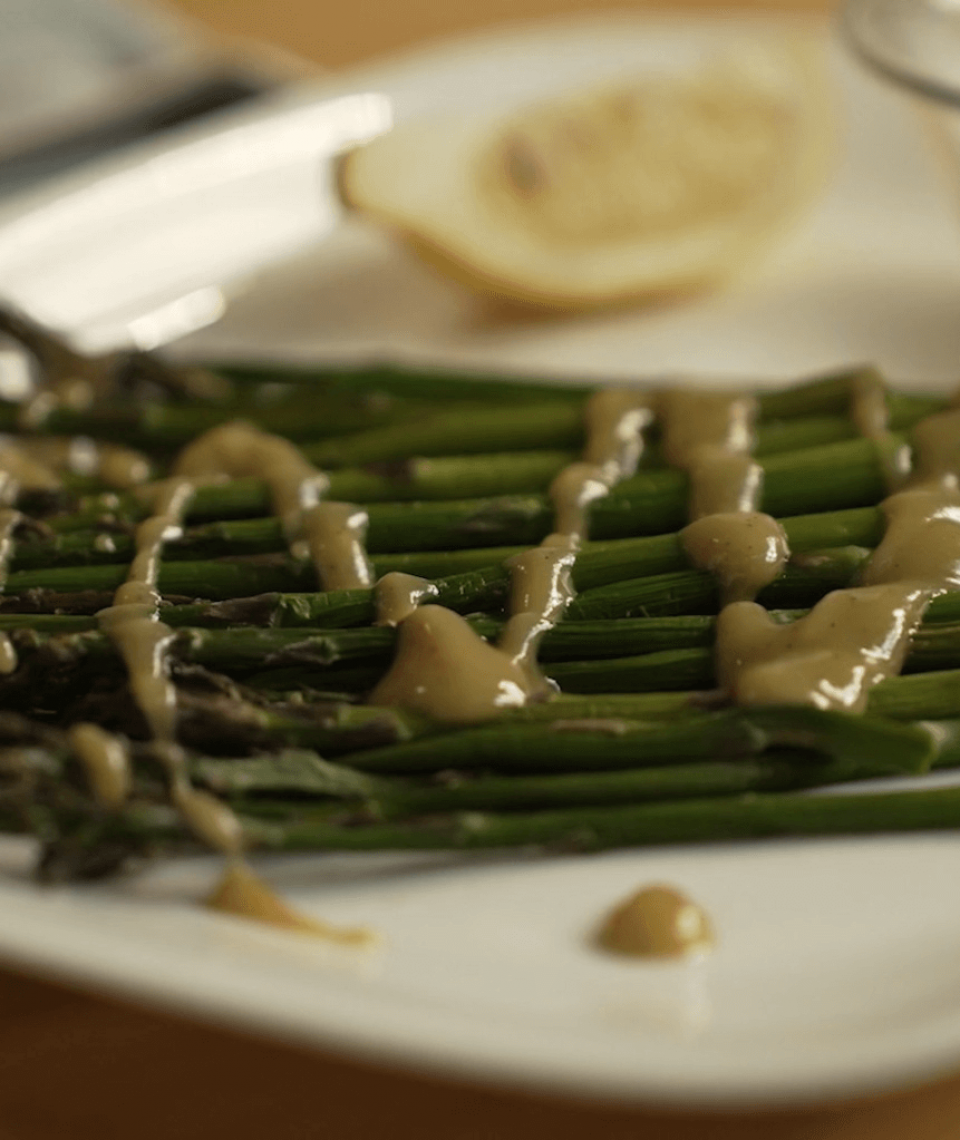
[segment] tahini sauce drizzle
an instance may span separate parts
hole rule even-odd
[[[685,553],[694,565],[717,577],[723,604],[753,596],[780,574],[790,554],[783,530],[773,518],[757,509],[762,492],[762,468],[752,460],[757,400],[741,394],[678,389],[658,393],[656,402],[664,459],[671,465],[689,474],[688,517],[692,520],[680,535]],[[633,893],[610,912],[597,933],[597,945],[609,952],[641,958],[677,958],[709,952],[714,943],[713,927],[707,913],[684,893],[669,885],[652,885]]]
[[[874,442],[882,462],[887,490],[891,492],[901,487],[910,474],[911,454],[909,446],[897,443],[889,428],[889,413],[886,385],[880,373],[873,369],[862,369],[852,378],[849,405],[849,416],[860,436]]]
[[[186,768],[186,757],[176,738],[176,688],[169,675],[168,649],[175,632],[159,619],[160,594],[156,590],[163,544],[181,535],[183,515],[197,487],[191,479],[174,476],[154,486],[154,513],[139,524],[135,534],[135,555],[125,582],[116,591],[112,605],[96,614],[102,633],[109,637],[126,665],[132,694],[145,719],[156,754],[168,773],[171,798],[192,830],[203,841],[226,854],[237,856],[243,851],[242,829],[232,811],[216,798],[191,786]]]
[[[719,583],[722,604],[752,598],[780,574],[790,554],[785,535],[777,520],[757,509],[762,492],[763,471],[752,458],[757,401],[745,395],[679,389],[659,394],[658,405],[664,455],[669,464],[687,472],[690,480],[688,511],[691,522],[680,534],[684,550],[693,565],[714,575]]]
[[[377,581],[375,595],[376,615],[376,624],[382,626],[395,627],[408,618],[426,598],[434,597],[439,593],[438,588],[428,580],[418,576],[394,570],[384,575]]]
[[[583,458],[563,469],[554,479],[548,492],[554,509],[555,529],[540,545],[511,559],[510,615],[496,647],[481,639],[461,616],[439,605],[416,605],[399,623],[396,653],[390,669],[370,695],[370,704],[404,707],[450,723],[477,723],[491,718],[504,709],[520,707],[532,700],[547,700],[555,690],[536,666],[537,647],[544,634],[558,621],[574,595],[570,574],[578,551],[586,537],[589,506],[637,468],[643,445],[642,432],[654,416],[647,396],[627,389],[608,389],[593,394],[585,406],[586,443]]]
[[[863,571],[860,586],[827,594],[807,615],[788,625],[779,625],[760,607],[748,602],[728,607],[719,614],[717,630],[717,668],[719,680],[738,704],[800,703],[855,712],[864,711],[873,685],[901,670],[915,632],[930,601],[946,591],[960,589],[960,408],[929,416],[913,431],[914,469],[905,489],[889,496],[881,505],[887,519],[886,534]]]
[[[68,733],[71,745],[84,767],[95,799],[107,809],[115,810],[120,808],[126,800],[132,787],[132,776],[129,754],[126,744],[122,739],[92,723],[81,722],[71,726]]]
[[[214,428],[187,446],[176,460],[175,473],[192,479],[225,480],[250,476],[263,479],[270,491],[273,511],[279,518],[293,555],[311,559],[324,589],[345,589],[371,586],[373,577],[364,547],[367,513],[353,505],[323,500],[330,483],[328,477],[312,465],[292,443],[239,420]]]
[[[319,499],[328,482],[289,442],[238,422],[217,428],[194,441],[176,459],[171,477],[149,488],[153,513],[136,527],[134,557],[126,581],[117,589],[112,606],[97,615],[101,629],[112,641],[126,664],[131,690],[147,722],[155,753],[168,771],[171,799],[197,837],[230,859],[224,877],[207,902],[210,907],[356,944],[371,941],[371,932],[360,930],[338,931],[297,914],[271,892],[243,862],[244,836],[240,821],[228,806],[212,795],[191,786],[184,752],[176,738],[176,689],[170,677],[168,649],[175,633],[160,620],[157,585],[163,544],[181,535],[185,512],[201,481],[257,475],[269,485],[274,505],[292,548],[304,542],[319,572],[332,581],[368,584],[369,573],[364,552],[358,556],[356,529],[347,510],[322,511]],[[130,785],[129,767],[115,748],[91,732],[81,732],[74,743],[91,774],[91,783],[104,802],[117,800]]]

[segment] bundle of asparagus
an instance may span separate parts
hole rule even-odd
[[[805,789],[960,765],[960,593],[937,589],[910,644],[904,670],[870,687],[866,712],[777,702],[737,705],[717,676],[713,649],[722,590],[715,575],[692,567],[682,537],[691,475],[669,460],[654,422],[637,469],[589,505],[590,535],[563,564],[575,590],[536,637],[545,684],[489,717],[459,722],[376,696],[400,636],[397,625],[379,623],[374,580],[396,571],[421,577],[428,602],[463,616],[474,633],[493,644],[509,621],[510,561],[553,533],[549,485],[583,448],[588,387],[423,372],[397,367],[302,370],[232,367],[199,374],[135,356],[98,363],[111,379],[94,401],[72,398],[63,378],[82,371],[77,357],[15,324],[14,331],[57,381],[26,406],[0,402],[0,460],[8,508],[0,519],[5,577],[0,616],[7,671],[0,680],[0,826],[40,837],[39,874],[53,879],[106,874],[133,857],[193,849],[210,830],[198,814],[217,802],[233,811],[246,848],[273,850],[546,846],[575,849],[787,835],[953,827],[960,818],[960,789],[813,797]],[[919,423],[945,408],[946,400],[889,393],[883,434],[864,434],[849,406],[866,373],[854,370],[759,396],[753,455],[762,468],[762,508],[780,521],[791,558],[757,598],[781,623],[790,624],[828,593],[856,583],[884,535],[891,462]],[[237,419],[296,445],[299,463],[324,469],[324,497],[363,505],[370,582],[325,590],[267,479],[244,475],[195,481],[183,497],[182,524],[158,508],[156,488],[175,484],[192,441]],[[153,623],[154,682],[175,700],[175,731],[164,747],[123,648],[105,618],[144,551],[144,524],[161,519],[144,583],[158,594]]]

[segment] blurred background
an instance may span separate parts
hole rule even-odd
[[[832,11],[836,0],[739,0],[733,4],[715,0],[629,0],[601,6],[586,0],[445,0],[363,0],[344,6],[310,0],[170,0],[169,5],[224,36],[243,35],[260,38],[328,67],[336,67],[381,55],[427,40],[489,26],[498,22],[543,18],[564,14],[587,14],[605,7],[626,11],[669,9],[688,12],[726,10]]]

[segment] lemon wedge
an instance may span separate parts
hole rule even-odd
[[[424,257],[478,290],[515,302],[555,309],[583,309],[695,290],[727,277],[753,258],[816,192],[830,163],[831,107],[819,43],[793,35],[783,40],[746,43],[683,73],[650,74],[551,99],[496,118],[435,117],[405,124],[347,157],[340,173],[346,203],[404,235]]]

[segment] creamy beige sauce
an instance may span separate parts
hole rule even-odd
[[[551,483],[548,494],[554,509],[554,522],[555,532],[570,537],[583,536],[586,531],[590,505],[608,494],[610,486],[604,477],[601,465],[578,462],[567,466],[560,471]]]
[[[911,484],[918,485],[931,481],[938,483],[945,482],[955,484],[960,476],[960,407],[928,416],[915,425],[910,434],[912,449],[912,471]]]
[[[229,806],[212,794],[192,788],[186,775],[185,755],[179,746],[166,745],[162,751],[171,780],[171,798],[195,835],[213,849],[230,856],[240,856],[245,848],[245,839],[241,823]]]
[[[756,507],[760,500],[763,486],[763,469],[746,453],[740,453],[709,444],[692,455],[686,467],[690,480],[688,495],[688,518],[697,521],[712,515],[728,516],[737,513],[756,513]]]
[[[900,672],[913,634],[931,597],[928,591],[910,584],[835,591],[826,597],[805,617],[787,625],[778,625],[761,606],[748,602],[726,607],[718,617],[716,661],[717,680],[739,705],[780,704],[811,704],[821,708],[860,712],[866,707],[871,687],[883,678]]]
[[[379,940],[375,932],[365,928],[341,928],[304,915],[285,902],[241,860],[231,860],[219,883],[204,902],[209,908],[286,929],[321,937],[325,940],[353,947],[364,947],[376,944]]]
[[[126,580],[115,593],[112,605],[96,614],[100,628],[111,640],[126,665],[133,695],[146,720],[152,737],[161,744],[172,744],[176,737],[176,690],[170,678],[166,651],[175,633],[159,619],[159,597],[157,583],[163,544],[182,534],[182,517],[195,491],[193,483],[188,479],[175,477],[154,486],[153,491],[155,513],[139,524],[135,533],[135,554]]]
[[[528,676],[528,697],[537,694],[545,699],[552,691],[537,667],[537,654],[540,640],[560,619],[575,595],[571,574],[578,548],[581,531],[574,535],[559,533],[551,534],[538,546],[508,560],[506,564],[511,574],[511,588],[510,615],[498,639],[498,650],[522,668]]]
[[[293,555],[311,558],[324,590],[371,586],[372,572],[363,547],[367,519],[366,512],[349,504],[323,502],[329,483],[328,477],[311,464],[293,443],[238,420],[213,429],[187,446],[177,458],[173,473],[196,479],[216,480],[249,477],[262,478],[270,490],[273,511],[280,520]]]
[[[724,606],[734,602],[751,600],[780,574],[789,557],[789,550],[782,527],[769,515],[754,510],[724,513],[709,514],[688,525],[682,532],[683,548],[693,565],[714,575],[721,587],[721,600]]]
[[[302,524],[307,550],[317,572],[319,581],[325,590],[349,589],[367,587],[373,583],[373,572],[364,546],[369,517],[365,511],[351,504],[331,501],[322,501],[304,512]]]
[[[301,917],[278,898],[242,862],[245,840],[242,824],[230,807],[214,795],[191,786],[185,752],[177,742],[177,692],[170,675],[168,649],[175,632],[159,620],[160,597],[157,588],[163,545],[181,536],[184,515],[202,480],[256,475],[266,480],[291,544],[306,542],[320,572],[335,581],[369,585],[369,568],[362,547],[363,522],[347,504],[322,504],[317,499],[328,483],[290,443],[243,425],[226,425],[198,439],[180,454],[168,479],[143,489],[154,512],[139,524],[135,533],[135,552],[126,581],[117,589],[112,606],[97,613],[100,628],[111,640],[126,664],[131,691],[148,725],[154,751],[168,773],[171,800],[197,838],[232,860],[222,880],[206,903],[213,908],[348,943],[368,942],[367,932],[345,931]],[[78,727],[71,740],[87,770],[95,794],[106,807],[120,806],[129,792],[130,768],[119,758],[120,741],[88,725]]]
[[[163,544],[181,535],[183,515],[197,487],[190,478],[175,476],[153,487],[154,513],[138,525],[135,534],[135,554],[126,580],[116,591],[112,606],[97,613],[100,629],[109,637],[126,665],[131,692],[146,721],[155,753],[166,769],[169,778],[171,798],[187,824],[202,841],[226,854],[236,855],[243,851],[242,829],[234,813],[218,799],[191,786],[186,771],[186,758],[177,741],[177,693],[170,675],[168,649],[175,632],[159,620],[160,597],[156,589]]]
[[[911,465],[911,452],[909,447],[896,442],[889,428],[889,414],[886,385],[881,375],[872,370],[858,372],[852,379],[849,408],[849,414],[854,427],[861,436],[876,443],[883,467],[887,489],[892,492],[901,486],[909,476]]]
[[[636,473],[644,448],[644,431],[654,420],[654,406],[650,396],[630,388],[611,388],[597,390],[587,399],[584,409],[585,443],[582,457],[584,462],[602,467],[604,479],[610,487]]]
[[[595,938],[601,948],[617,954],[641,958],[671,959],[708,951],[713,947],[715,939],[711,922],[705,911],[680,891],[665,885],[653,885],[634,893],[613,909],[603,922]]]
[[[369,696],[369,703],[378,706],[400,706],[448,723],[467,724],[486,721],[505,709],[523,707],[530,695],[530,680],[523,666],[477,635],[464,618],[445,607],[427,604],[419,607],[399,625],[393,664]]]
[[[128,748],[123,740],[92,723],[78,723],[71,726],[68,734],[72,747],[84,766],[95,799],[106,808],[113,810],[119,809],[127,799],[132,786],[132,775]]]
[[[960,412],[944,412],[922,422],[913,434],[915,467],[907,488],[888,497],[881,505],[887,520],[885,535],[862,572],[860,586],[827,594],[807,615],[790,624],[780,625],[760,607],[747,602],[725,608],[719,615],[717,629],[717,669],[719,681],[739,705],[797,703],[856,712],[864,711],[874,684],[900,672],[927,605],[941,593],[960,588],[960,490],[956,479],[960,466]]]
[[[686,471],[705,448],[716,448],[720,453],[749,454],[754,444],[754,423],[757,411],[756,399],[738,392],[700,391],[693,389],[675,389],[659,393],[657,403],[663,453],[666,463]]]
[[[780,575],[790,555],[783,529],[775,519],[757,509],[762,491],[762,469],[752,459],[757,401],[739,393],[708,392],[682,389],[661,393],[658,401],[664,456],[669,464],[689,474],[688,515],[692,521],[680,534],[681,544],[692,565],[713,575],[719,584],[722,604],[750,599]]]
[[[541,673],[536,660],[538,645],[544,634],[559,620],[575,594],[570,575],[580,545],[587,535],[589,504],[608,493],[611,486],[635,472],[643,449],[642,431],[652,418],[649,397],[622,388],[596,392],[585,406],[586,441],[583,459],[567,466],[553,479],[549,492],[555,515],[555,530],[540,545],[513,558],[507,563],[511,573],[510,614],[496,646],[486,643],[461,616],[435,604],[417,608],[401,621],[393,664],[368,698],[372,705],[401,706],[449,723],[478,723],[492,718],[503,710],[550,698],[557,690]]]
[[[377,616],[375,624],[394,628],[412,614],[422,602],[437,595],[439,591],[436,585],[421,577],[398,571],[393,571],[382,576],[376,583],[375,598]]]
[[[480,185],[486,186],[494,201],[514,210],[530,228],[563,244],[639,239],[670,241],[675,235],[737,213],[755,198],[756,186],[775,176],[782,134],[792,126],[793,112],[776,96],[731,68],[715,67],[689,77],[654,77],[548,103],[525,110],[508,123],[482,158]]]
[[[887,435],[889,428],[889,416],[886,386],[880,374],[871,370],[858,372],[852,379],[849,412],[850,418],[855,428],[860,435],[868,439],[882,439]]]

